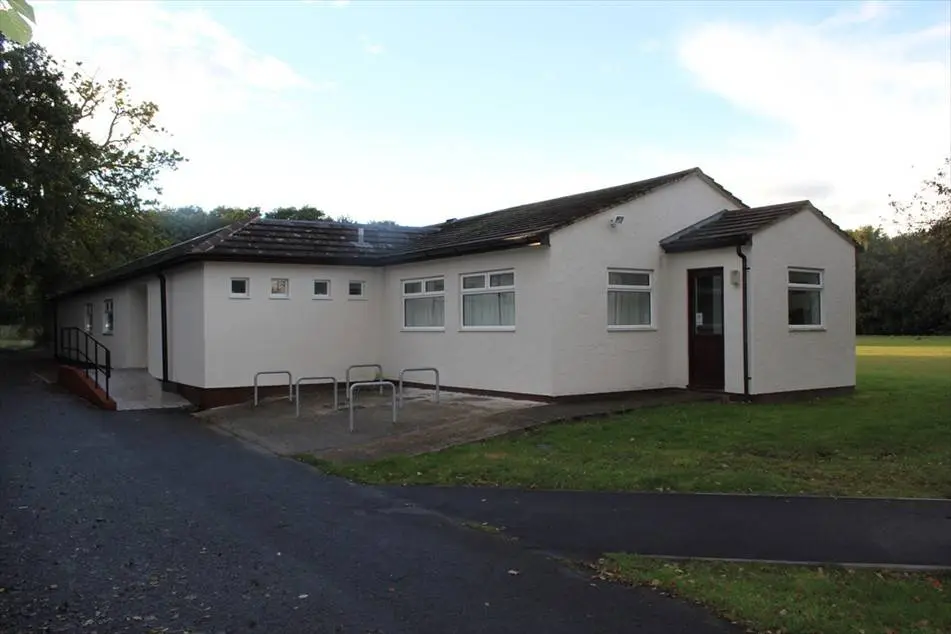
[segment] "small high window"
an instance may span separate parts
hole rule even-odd
[[[91,333],[93,329],[94,311],[93,305],[94,304],[90,303],[85,304],[84,329],[86,332]]]
[[[112,299],[105,299],[103,305],[103,313],[102,334],[107,335],[113,334],[114,328],[114,304]]]
[[[314,279],[313,284],[312,295],[314,299],[330,299],[330,281],[326,280]]]
[[[230,283],[230,298],[249,298],[249,278],[231,278]]]
[[[357,299],[364,298],[365,294],[365,281],[350,281],[348,284],[348,294],[349,298],[353,299]]]
[[[270,298],[275,299],[285,299],[289,298],[289,279],[285,278],[271,278],[270,293]]]
[[[823,271],[818,269],[790,268],[788,272],[788,322],[790,329],[821,329],[823,324],[822,315]]]

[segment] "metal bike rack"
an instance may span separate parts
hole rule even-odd
[[[420,367],[418,368],[405,368],[399,371],[398,382],[399,386],[398,391],[398,402],[400,409],[403,405],[403,378],[405,373],[412,372],[430,372],[434,373],[435,379],[434,403],[439,403],[440,397],[440,389],[439,372],[437,368],[433,367]]]
[[[333,408],[335,412],[338,408],[338,382],[336,378],[332,376],[314,376],[310,377],[300,377],[295,384],[295,393],[296,415],[298,418],[300,414],[300,404],[301,400],[300,395],[300,386],[302,382],[310,382],[314,383],[319,382],[327,382],[329,381],[333,383]]]
[[[253,379],[254,389],[254,406],[257,406],[259,402],[258,393],[258,380],[260,376],[267,375],[286,375],[288,378],[288,400],[293,402],[293,377],[291,371],[262,371],[255,374]]]
[[[382,392],[383,386],[388,386],[392,389],[391,396],[392,422],[394,425],[397,421],[396,387],[391,381],[368,381],[366,382],[356,382],[348,386],[349,422],[349,427],[351,434],[354,430],[354,393],[356,389],[362,387],[379,386]]]
[[[351,380],[351,371],[355,369],[364,368],[375,368],[378,370],[376,381],[382,380],[383,376],[382,364],[356,364],[348,367],[346,373],[346,393],[349,399]],[[384,393],[382,384],[380,387],[380,394]]]

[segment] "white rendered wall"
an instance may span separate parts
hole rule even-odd
[[[93,327],[90,334],[107,348],[110,352],[112,367],[117,368],[140,367],[132,365],[136,360],[131,351],[131,338],[143,336],[142,332],[134,332],[137,324],[130,320],[131,316],[128,285],[120,285],[99,289],[57,301],[57,311],[58,327],[74,326],[83,329],[85,321],[85,305],[90,302],[93,307]],[[109,298],[113,301],[113,331],[110,335],[103,333],[104,311],[104,302]]]
[[[551,372],[552,356],[552,306],[557,290],[550,281],[550,250],[543,245],[476,255],[388,267],[385,273],[385,292],[383,298],[382,348],[386,374],[395,378],[401,368],[433,366],[439,368],[441,383],[448,386],[546,396],[552,394]],[[508,269],[515,271],[515,328],[507,331],[462,329],[460,275]],[[445,328],[441,331],[412,331],[403,328],[402,280],[441,276],[445,278]],[[416,374],[405,377],[408,381],[431,382],[432,374]]]
[[[810,211],[801,211],[754,236],[750,252],[751,392],[755,394],[849,386],[855,386],[855,248]],[[794,330],[788,326],[787,272],[789,267],[819,268],[824,270],[824,288],[822,296],[823,328],[815,330]]]
[[[251,385],[254,372],[270,370],[290,370],[296,378],[303,376],[333,375],[343,380],[347,366],[360,363],[381,363],[380,337],[382,318],[382,270],[375,268],[284,264],[206,262],[204,266],[204,289],[196,298],[204,297],[204,345],[208,347],[203,376],[184,383],[201,387],[219,388]],[[246,299],[229,298],[231,277],[250,278],[250,297]],[[289,278],[289,299],[270,299],[270,278]],[[312,299],[312,288],[314,279],[331,280],[331,299]],[[347,292],[350,280],[366,282],[366,299],[349,299]],[[261,379],[261,385],[286,383],[284,377],[266,376]],[[371,378],[373,371],[353,375],[357,378]]]
[[[667,262],[678,256],[665,256],[658,244],[660,240],[720,210],[738,207],[736,203],[698,177],[693,176],[556,232],[551,236],[553,338],[551,342],[554,395],[566,395],[647,389],[679,385],[682,359],[672,357],[669,348],[672,338],[681,337],[686,347],[687,327],[676,320],[686,311],[686,293],[681,290],[686,281],[673,283],[665,271]],[[654,270],[653,327],[648,329],[610,332],[607,327],[607,271],[609,267]],[[626,216],[622,224],[612,229],[608,220],[619,213]]]
[[[200,263],[170,270],[166,274],[169,381],[193,386],[203,386],[206,366],[213,350],[207,348],[206,329],[206,311],[203,299],[205,284],[203,269],[209,265]],[[161,345],[160,306],[153,311],[158,318],[151,330],[156,341]],[[151,357],[158,362],[157,372],[151,372],[157,378],[161,378],[161,351]]]

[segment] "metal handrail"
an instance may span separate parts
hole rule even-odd
[[[288,378],[288,400],[293,402],[293,376],[290,371],[282,370],[278,370],[274,371],[264,371],[255,373],[253,378],[254,394],[254,404],[255,408],[259,404],[258,393],[258,377],[265,375],[286,375]]]
[[[298,378],[295,384],[295,393],[296,415],[298,418],[300,415],[300,404],[301,400],[300,395],[300,384],[305,381],[314,382],[319,382],[333,381],[333,408],[335,412],[338,408],[338,382],[336,378],[332,376],[322,376],[306,377],[307,376]]]
[[[84,329],[73,326],[61,327],[55,356],[58,361],[67,365],[81,366],[86,377],[91,379],[97,387],[104,390],[106,397],[110,397],[111,359],[111,351],[103,344],[92,336]],[[90,355],[90,342],[92,346],[92,355]],[[90,369],[94,373],[90,377]]]
[[[418,368],[405,368],[399,371],[398,382],[399,386],[398,393],[398,404],[401,409],[403,405],[403,378],[405,373],[412,372],[433,372],[435,377],[435,383],[434,402],[439,404],[440,398],[440,389],[439,370],[434,367],[422,367]]]
[[[349,399],[349,390],[351,383],[351,371],[360,368],[375,368],[378,370],[376,379],[377,381],[382,380],[383,374],[382,364],[356,364],[348,367],[346,373],[346,392]],[[380,394],[383,394],[383,387],[380,385]]]
[[[392,422],[394,425],[397,421],[396,387],[391,381],[370,381],[366,382],[356,382],[348,387],[349,421],[349,429],[351,433],[354,431],[354,400],[353,396],[356,389],[362,387],[379,386],[382,393],[383,386],[388,386],[392,389],[391,396]]]

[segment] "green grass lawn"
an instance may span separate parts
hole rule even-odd
[[[858,344],[858,386],[855,395],[790,404],[736,404],[702,403],[646,409],[607,419],[550,425],[526,432],[411,458],[399,457],[366,464],[322,466],[327,470],[361,481],[375,483],[454,484],[572,489],[800,493],[871,496],[951,497],[951,337],[860,337]]]
[[[680,562],[643,558],[632,555],[616,554],[607,556],[598,566],[601,578],[655,588],[659,591],[687,598],[702,604],[724,617],[760,632],[781,632],[785,634],[912,634],[946,634],[951,631],[951,573],[908,572],[691,561]]]
[[[31,348],[34,344],[34,340],[22,339],[0,339],[0,350],[21,350]]]

